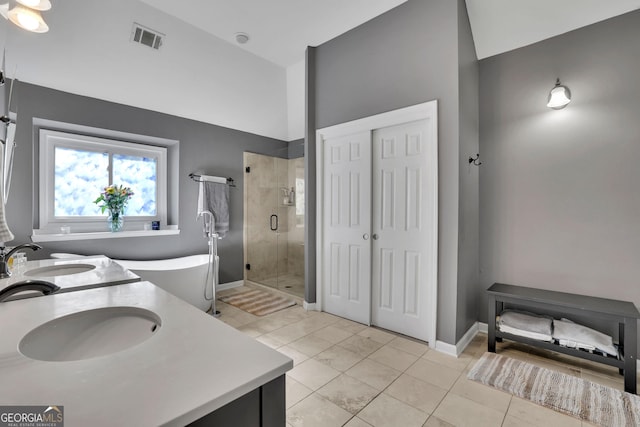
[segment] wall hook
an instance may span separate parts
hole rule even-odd
[[[479,161],[479,155],[478,153],[474,159],[472,156],[470,156],[468,161],[471,165],[472,162],[474,164],[472,165],[479,166],[483,163]]]

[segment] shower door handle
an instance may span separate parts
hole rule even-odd
[[[270,218],[270,229],[273,231],[277,231],[278,229],[278,217],[276,214],[272,214]]]

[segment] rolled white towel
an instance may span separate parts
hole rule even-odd
[[[535,314],[522,311],[506,310],[500,314],[499,326],[503,325],[523,331],[531,332],[536,334],[540,334],[544,336],[552,336],[552,318],[541,316]]]
[[[533,339],[543,341],[547,341],[549,342],[553,340],[552,336],[549,334],[542,334],[523,330],[507,326],[508,325],[499,325],[499,330],[502,332]]]
[[[569,340],[558,340],[560,345],[566,347],[580,349],[587,350],[591,351],[596,350],[596,347],[594,346]]]
[[[563,341],[574,342],[584,348],[593,348],[601,351],[613,356],[618,356],[618,352],[613,343],[612,337],[603,333],[579,324],[574,323],[566,319],[554,320],[553,338],[558,340],[559,342]]]

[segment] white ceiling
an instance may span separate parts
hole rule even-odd
[[[303,60],[306,46],[317,46],[405,2],[405,0],[170,0],[140,0],[211,34],[279,65],[286,67]],[[640,0],[466,0],[478,57],[480,59],[521,47],[615,16],[640,8]],[[252,39],[246,45],[238,45],[235,41],[236,32],[247,32]]]
[[[279,65],[287,67],[303,60],[306,47],[319,45],[405,2],[407,0],[180,0],[140,0],[145,3],[191,24],[198,28]],[[236,32],[244,32],[250,35],[250,41],[244,45],[238,45],[235,41]]]
[[[640,0],[466,0],[470,20],[478,58],[481,59],[524,46],[552,37],[640,8]]]

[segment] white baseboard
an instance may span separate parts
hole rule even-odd
[[[447,354],[451,356],[458,357],[466,348],[478,333],[479,332],[488,332],[488,325],[485,323],[475,322],[455,345],[446,343],[441,341],[436,341],[435,350]]]
[[[458,357],[456,346],[451,344],[446,343],[442,341],[436,340],[435,350],[440,352],[454,357]]]
[[[239,281],[230,282],[222,284],[218,284],[216,287],[216,291],[221,291],[234,288],[239,287],[244,285],[244,280],[237,280]]]
[[[475,322],[468,330],[463,336],[456,344],[456,351],[458,357],[462,353],[471,342],[478,333],[479,331],[479,322]]]
[[[307,301],[303,301],[303,308],[308,311],[316,311],[316,303],[308,303]]]

